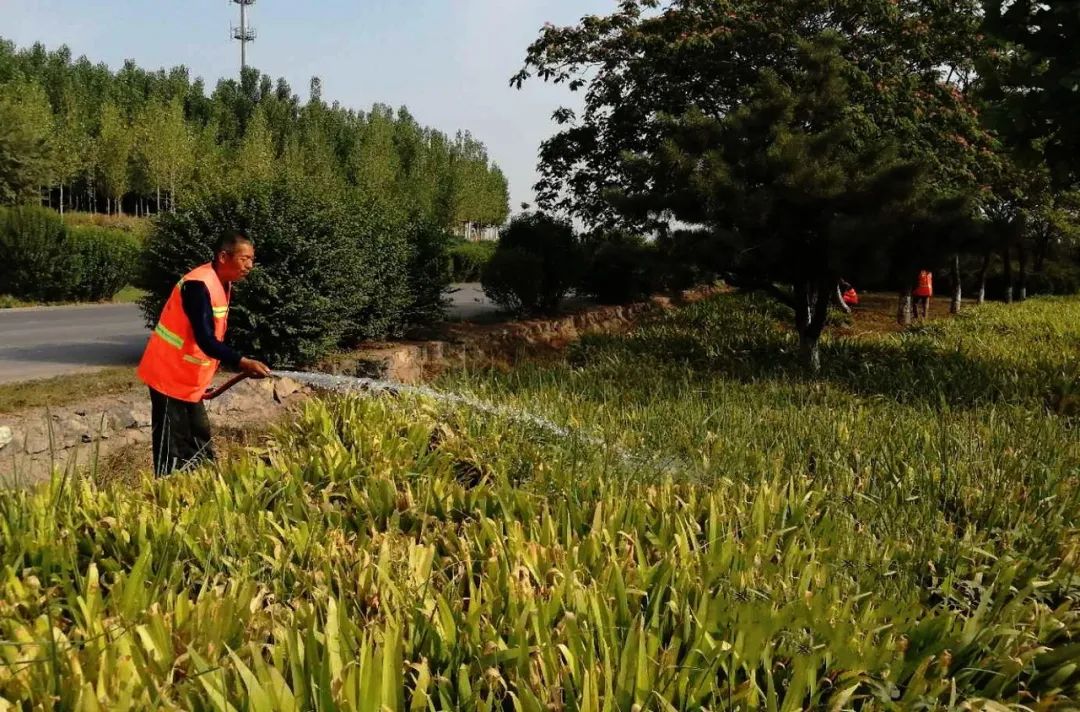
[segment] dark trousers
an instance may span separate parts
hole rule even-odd
[[[917,318],[927,318],[928,314],[930,299],[932,298],[925,296],[914,296],[914,316]]]
[[[187,470],[207,461],[213,461],[215,456],[212,448],[210,422],[203,403],[192,403],[169,397],[151,388],[150,393],[152,409],[152,440],[154,471],[157,476],[165,476],[177,470]]]

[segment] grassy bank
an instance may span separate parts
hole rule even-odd
[[[439,385],[546,417],[580,435],[561,439],[518,420],[412,399],[318,402],[270,443],[213,470],[118,489],[58,481],[42,493],[0,493],[0,592],[0,699],[79,709],[357,710],[490,709],[1002,709],[990,703],[1065,710],[1080,700],[1080,634],[1077,519],[1080,444],[1069,408],[1080,330],[1080,301],[1059,299],[988,308],[903,333],[829,338],[820,380],[803,378],[794,342],[768,304],[723,296],[660,319],[629,336],[589,338],[573,349],[566,363],[448,377]]]
[[[0,309],[20,308],[42,306],[63,306],[77,304],[81,302],[30,302],[6,295],[0,295]],[[145,291],[128,285],[106,302],[100,303],[129,304],[137,303],[145,295]]]
[[[0,384],[0,414],[45,407],[57,407],[80,401],[86,401],[97,397],[121,394],[129,391],[140,383],[132,367],[115,367],[97,371],[15,383]]]

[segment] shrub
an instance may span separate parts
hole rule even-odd
[[[0,210],[0,292],[25,300],[38,301],[60,301],[67,297],[72,261],[68,252],[66,230],[58,214],[48,209],[37,207],[17,207]]]
[[[415,223],[407,226],[409,253],[407,282],[410,292],[410,303],[404,315],[404,323],[411,324],[429,323],[443,316],[446,305],[445,295],[452,279],[449,252],[452,237],[437,225],[424,223]]]
[[[482,281],[484,292],[493,302],[515,313],[540,311],[537,305],[543,303],[543,263],[540,257],[524,250],[500,248],[496,251],[483,270]]]
[[[4,258],[0,263],[0,293],[8,294],[20,300],[43,302],[66,301],[98,301],[111,298],[131,281],[137,269],[140,241],[134,234],[113,229],[69,226],[53,211],[36,206],[0,210],[0,253]]]
[[[68,230],[68,246],[72,267],[70,274],[70,282],[67,298],[80,301],[98,301],[111,298],[135,278],[139,263],[141,243],[133,234],[111,229],[92,227],[79,227]]]
[[[562,300],[578,280],[581,270],[581,257],[579,244],[570,223],[539,213],[528,213],[517,217],[502,231],[496,252],[483,270],[482,279],[484,291],[495,303],[514,311],[534,314],[555,312]]]
[[[451,282],[476,282],[481,280],[484,268],[494,254],[498,246],[498,242],[488,241],[478,241],[474,242],[460,242],[450,247],[449,254],[451,265]]]
[[[661,285],[659,252],[654,245],[647,243],[643,238],[619,233],[595,235],[584,246],[584,269],[581,284],[582,291],[604,304],[623,304],[644,299]]]
[[[333,349],[360,339],[399,335],[409,323],[431,318],[438,308],[431,296],[446,285],[431,266],[442,243],[439,239],[373,203],[351,194],[329,194],[300,181],[281,177],[270,183],[253,183],[211,196],[193,197],[178,212],[161,216],[144,252],[141,285],[148,293],[141,303],[149,324],[154,322],[177,279],[192,268],[211,259],[213,244],[224,231],[242,229],[255,241],[257,269],[235,290],[228,341],[243,352],[263,358],[276,367],[312,363]]]

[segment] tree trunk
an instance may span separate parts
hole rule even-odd
[[[821,369],[820,350],[820,338],[804,335],[800,337],[800,346],[801,356],[804,364],[810,373],[815,375],[819,374]]]
[[[64,188],[63,183],[61,180],[59,187],[60,192],[59,197],[59,210],[62,218],[64,214]]]
[[[986,285],[988,270],[992,257],[992,253],[988,251],[984,254],[984,258],[980,273],[980,285],[978,295],[978,304],[981,305],[985,303],[986,295]]]
[[[1013,301],[1013,273],[1009,247],[1005,246],[1002,250],[1003,268],[1005,288],[1004,293],[1006,303],[1010,305]]]
[[[960,312],[962,301],[962,286],[960,274],[960,258],[958,252],[954,257],[952,269],[952,279],[953,283],[952,298],[950,306],[950,314],[956,314]]]
[[[836,290],[835,293],[837,305],[846,313],[850,314],[852,311],[849,305],[845,302],[843,298],[843,294],[839,282],[836,286]]]
[[[1034,263],[1034,271],[1039,274],[1043,273],[1045,265],[1045,261],[1048,255],[1050,247],[1050,227],[1045,223],[1040,227],[1039,234],[1039,239],[1036,244],[1035,248]]]
[[[905,327],[910,326],[912,319],[912,298],[910,289],[902,289],[898,295],[898,300],[897,323]]]
[[[816,282],[808,280],[795,288],[796,325],[800,340],[800,348],[804,364],[810,373],[815,375],[820,372],[820,337],[826,323],[831,292],[835,284],[823,280]]]
[[[156,190],[155,212],[160,214],[161,210],[161,190],[159,185]]]
[[[1027,249],[1022,241],[1017,244],[1018,263],[1019,267],[1018,278],[1018,289],[1017,300],[1021,302],[1025,301],[1027,297],[1027,287],[1026,283],[1027,277]]]

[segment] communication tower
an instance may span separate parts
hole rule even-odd
[[[231,0],[231,2],[240,6],[240,25],[232,27],[231,34],[233,39],[239,41],[241,46],[241,74],[247,65],[246,60],[246,48],[248,43],[255,41],[257,35],[255,29],[249,26],[247,20],[247,8],[255,4],[256,0]]]

